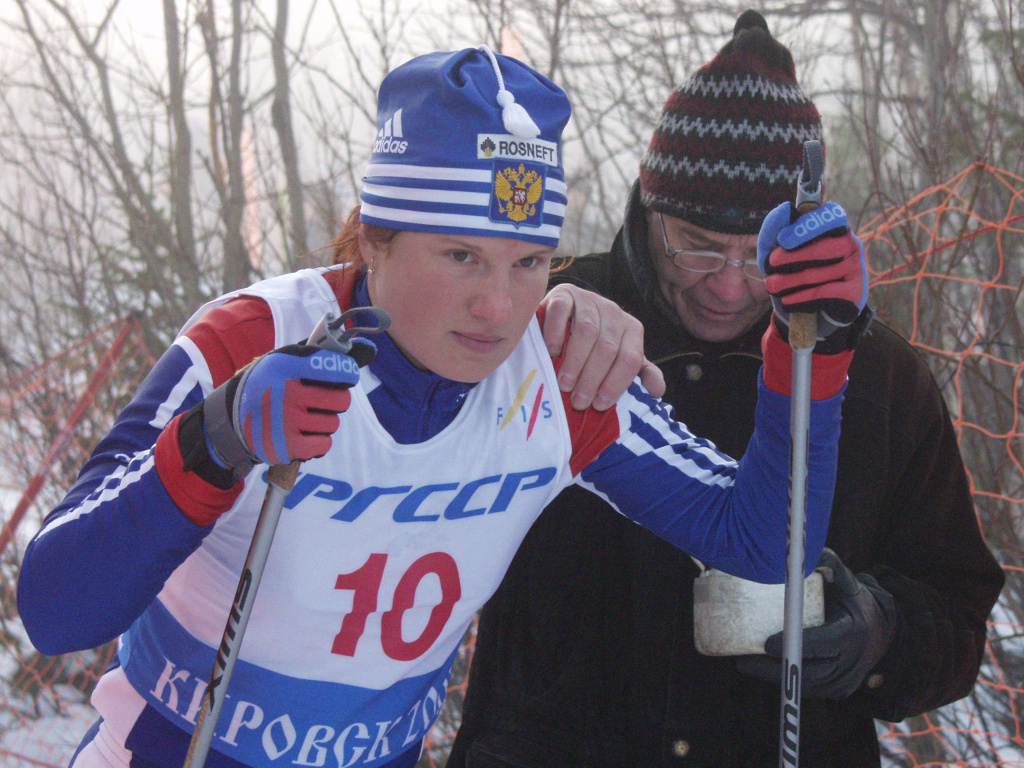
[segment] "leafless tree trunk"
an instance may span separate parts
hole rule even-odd
[[[248,286],[252,267],[242,233],[242,224],[246,201],[242,155],[242,138],[245,113],[242,87],[243,0],[231,0],[231,48],[226,73],[222,73],[220,61],[221,45],[217,30],[216,4],[209,0],[198,20],[202,29],[207,56],[211,71],[211,90],[210,105],[212,150],[216,159],[219,150],[224,152],[223,166],[214,161],[213,175],[221,203],[224,228],[222,287],[225,292]],[[227,93],[223,91],[222,80],[226,81]]]
[[[297,266],[296,258],[308,251],[303,189],[300,172],[298,152],[292,122],[290,90],[290,72],[286,57],[286,35],[288,26],[289,0],[277,0],[277,16],[272,39],[272,54],[275,77],[274,95],[271,109],[272,121],[277,135],[286,175],[286,191],[290,221],[290,251],[286,262],[292,270]]]
[[[168,110],[171,116],[172,135],[170,141],[169,163],[171,214],[178,246],[178,255],[183,269],[187,270],[189,284],[195,286],[193,293],[186,301],[191,304],[199,300],[199,272],[196,253],[194,221],[192,213],[192,139],[186,116],[184,76],[177,11],[174,0],[163,0],[168,82]]]

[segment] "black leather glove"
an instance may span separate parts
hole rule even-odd
[[[817,566],[824,576],[825,623],[819,627],[807,628],[803,633],[802,696],[811,698],[846,699],[859,688],[886,652],[895,629],[896,611],[892,596],[878,585],[872,575],[852,573],[832,550],[825,548]],[[738,671],[764,680],[781,683],[782,632],[768,638],[765,644],[766,655],[744,656],[737,659]]]

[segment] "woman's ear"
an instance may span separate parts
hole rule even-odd
[[[363,262],[365,263],[369,274],[373,273],[374,266],[377,260],[382,257],[387,249],[387,243],[376,242],[367,236],[366,231],[363,227],[359,228],[358,238],[359,252]]]

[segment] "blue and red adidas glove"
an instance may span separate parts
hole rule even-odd
[[[214,391],[203,403],[204,437],[210,456],[218,466],[231,470],[236,480],[244,476],[258,463],[274,465],[324,456],[330,448],[332,436],[340,424],[339,414],[347,410],[351,402],[349,389],[359,381],[359,368],[369,363],[376,351],[372,342],[361,338],[352,340],[351,355],[300,343],[281,347],[259,358]]]
[[[774,309],[773,323],[762,344],[765,355],[765,383],[774,391],[789,395],[791,384],[792,355],[787,340],[788,320],[791,312],[816,313],[819,319],[812,378],[812,399],[825,399],[838,393],[843,387],[854,347],[869,325],[873,311],[868,305],[868,278],[863,244],[850,229],[845,211],[837,203],[829,202],[799,217],[792,203],[786,202],[773,209],[762,224],[758,239],[758,263],[766,278],[766,288],[771,295]]]

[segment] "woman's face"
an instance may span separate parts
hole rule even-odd
[[[469,383],[478,382],[490,375],[511,353],[518,344],[547,289],[548,275],[554,248],[506,238],[401,231],[387,244],[374,244],[360,236],[360,251],[371,269],[367,280],[372,304],[388,312],[393,320],[389,335],[413,364],[449,379]]]

